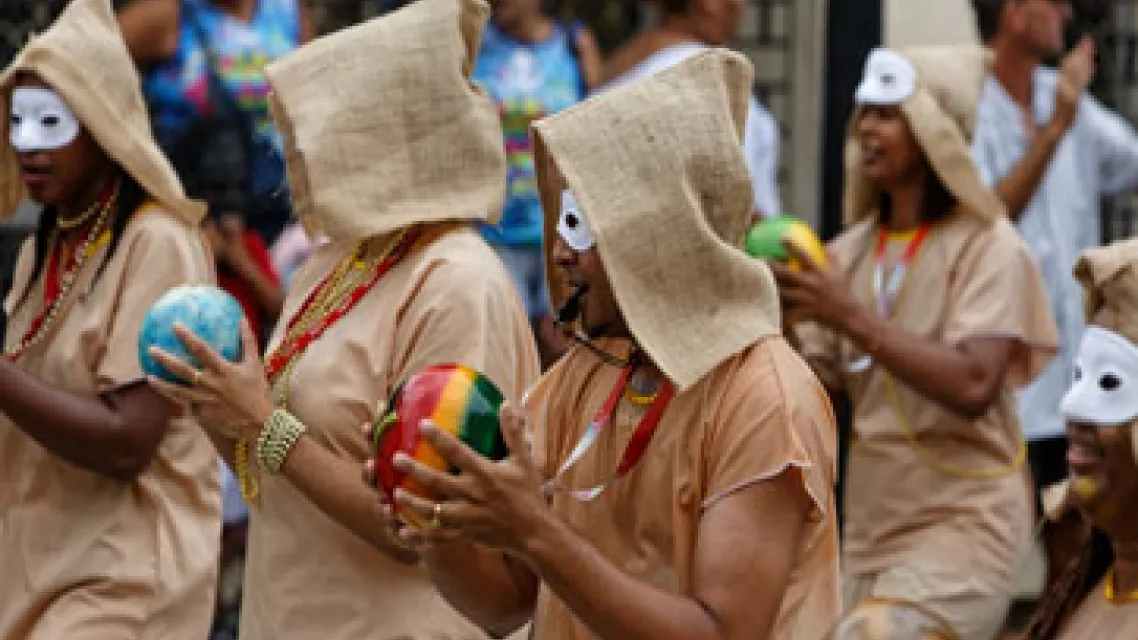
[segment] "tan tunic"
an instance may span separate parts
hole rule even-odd
[[[1122,604],[1113,604],[1106,599],[1104,592],[1105,583],[1102,583],[1084,599],[1080,606],[1064,625],[1056,640],[1124,640],[1138,636],[1138,601]]]
[[[483,372],[515,403],[539,372],[531,330],[505,269],[473,228],[463,225],[416,249],[379,281],[351,312],[333,326],[300,357],[289,383],[290,408],[324,447],[361,466],[370,452],[359,427],[376,419],[393,388],[405,377],[433,364],[463,363]],[[480,639],[484,635],[440,597],[423,567],[398,564],[325,514],[285,478],[261,474],[261,504],[252,510],[241,636],[243,640]],[[290,319],[317,285],[351,249],[336,243],[320,248],[297,273],[282,316]],[[270,343],[274,347],[283,335],[280,326]]]
[[[220,539],[220,493],[215,450],[197,426],[188,420],[173,420],[150,468],[129,485],[71,465],[40,446],[0,414],[0,638],[7,640],[107,639],[202,640],[211,625]],[[136,213],[97,283],[91,281],[107,249],[104,243],[91,257],[77,282],[72,305],[63,311],[49,337],[17,362],[22,369],[52,384],[90,396],[142,377],[138,356],[138,335],[145,312],[162,293],[177,285],[212,282],[212,263],[194,231],[152,206]],[[43,305],[43,277],[8,322],[7,344],[18,343]],[[27,242],[21,252],[7,309],[22,293],[32,270],[32,242]]]
[[[779,337],[760,341],[717,367],[689,390],[672,398],[655,436],[637,466],[592,503],[583,504],[562,493],[555,494],[553,510],[623,570],[659,588],[681,594],[692,594],[694,555],[702,513],[724,497],[795,467],[816,509],[796,552],[794,566],[772,637],[779,640],[819,640],[836,624],[840,609],[836,525],[833,507],[836,437],[827,397],[809,369]],[[534,457],[547,478],[552,476],[571,451],[617,382],[619,369],[602,364],[591,352],[578,347],[543,377],[528,397],[526,411],[535,429]],[[614,428],[603,431],[592,450],[562,476],[558,485],[571,489],[597,486],[611,475],[641,413],[618,413]],[[543,588],[534,620],[537,640],[587,640],[595,637],[554,594]]]
[[[848,576],[863,578],[904,566],[914,568],[924,582],[952,591],[953,598],[978,592],[1006,598],[1014,568],[1028,542],[1033,516],[1026,470],[1011,471],[1020,455],[1023,437],[1015,416],[1015,389],[1035,377],[1055,351],[1056,333],[1036,267],[1010,224],[1002,220],[987,226],[971,217],[956,213],[934,226],[908,274],[895,309],[894,323],[910,332],[948,344],[979,337],[1008,337],[1018,342],[1002,393],[987,413],[976,421],[961,418],[895,380],[893,396],[884,368],[874,366],[859,372],[856,364],[863,356],[850,341],[805,323],[797,327],[805,353],[827,384],[846,390],[853,400],[855,437],[849,456],[843,566]],[[856,297],[864,304],[874,306],[872,274],[878,227],[865,221],[840,236],[830,248],[845,269]],[[936,611],[955,622],[952,611]],[[1003,615],[999,605],[993,615]]]

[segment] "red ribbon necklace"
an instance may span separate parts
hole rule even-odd
[[[628,474],[642,458],[646,449],[656,433],[665,410],[675,392],[675,387],[669,380],[663,379],[658,395],[634,431],[622,454],[615,471],[608,480],[597,486],[587,489],[567,490],[568,495],[581,502],[589,502],[597,498],[614,482]],[[589,425],[574,448],[553,477],[543,485],[543,490],[548,494],[558,491],[557,480],[581,459],[594,444],[605,427],[611,424],[613,415],[632,372],[632,364],[623,368],[612,391]]]
[[[374,269],[367,280],[354,288],[340,303],[314,325],[303,332],[294,333],[297,324],[305,317],[311,306],[326,288],[338,284],[332,281],[336,274],[332,272],[312,291],[287,325],[286,335],[282,342],[266,360],[266,376],[271,383],[289,364],[332,326],[350,312],[359,302],[379,281],[387,273],[403,259],[423,234],[421,228],[412,228]]]

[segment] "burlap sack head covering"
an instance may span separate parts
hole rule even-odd
[[[749,176],[740,146],[752,77],[752,66],[741,54],[712,48],[673,67],[595,97],[534,125],[535,161],[545,219],[547,262],[560,212],[562,188],[571,189],[589,223],[616,299],[637,342],[680,390],[688,388],[723,361],[763,337],[780,332],[778,303],[774,281],[764,263],[748,258],[739,248],[750,221],[752,196]],[[557,267],[550,265],[552,295],[564,294],[556,285]]]
[[[0,77],[0,108],[5,116],[0,120],[0,144],[3,150],[0,160],[0,214],[11,215],[26,195],[17,155],[9,142],[10,102],[17,75],[22,72],[33,73],[46,83],[67,103],[102,150],[171,213],[192,224],[199,222],[206,212],[205,205],[187,198],[173,169],[154,141],[138,75],[124,42],[109,0],[74,0],[60,15],[52,27],[29,43]]]
[[[967,213],[986,219],[995,219],[1005,215],[1004,204],[984,184],[973,162],[969,143],[974,132],[976,113],[991,59],[987,50],[976,46],[929,46],[895,51],[884,49],[874,50],[867,62],[865,83],[881,85],[897,81],[907,70],[893,68],[882,60],[897,54],[911,65],[915,82],[899,106],[919,146],[932,169]],[[856,130],[862,111],[858,108],[852,117],[845,150],[846,180],[844,203],[844,222],[851,224],[877,213],[880,193],[864,175]]]
[[[497,221],[505,194],[506,168],[501,126],[495,104],[470,79],[489,8],[482,0],[420,0],[392,13],[317,40],[269,66],[266,74],[274,90],[269,102],[283,137],[294,206],[309,234],[350,241],[380,235],[417,223],[445,220]]]
[[[1089,321],[1101,310],[1107,312],[1100,315],[1096,323],[1120,334],[1138,345],[1138,238],[1119,242],[1106,247],[1089,249],[1079,258],[1074,268],[1074,275],[1084,288],[1085,313]]]

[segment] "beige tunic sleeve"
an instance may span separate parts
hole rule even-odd
[[[751,353],[742,359],[739,370],[729,378],[718,411],[707,432],[707,480],[704,505],[705,509],[736,491],[775,477],[789,470],[795,472],[813,503],[815,519],[829,511],[835,470],[836,431],[827,396],[806,365],[782,339],[767,339],[751,348]]]
[[[960,258],[955,277],[951,279],[944,339],[948,344],[956,344],[970,338],[1004,337],[1015,340],[1017,345],[1008,373],[1009,381],[1018,387],[1037,377],[1056,353],[1058,342],[1057,332],[1038,269],[1014,230],[1006,221],[1000,221],[970,242]]]
[[[187,233],[186,228],[177,221],[153,214],[153,219],[148,221],[146,233],[133,234],[123,240],[131,245],[117,248],[128,258],[123,270],[131,275],[129,286],[122,287],[113,303],[106,343],[97,358],[95,370],[99,387],[105,389],[137,380],[143,377],[138,354],[138,337],[146,313],[156,300],[175,286],[209,283],[204,277],[212,272],[204,247],[196,235]],[[134,215],[149,215],[144,208]]]
[[[400,315],[395,340],[396,350],[393,372],[395,383],[427,367],[450,363],[463,364],[481,372],[497,385],[508,401],[517,405],[529,384],[535,380],[539,372],[539,362],[528,322],[508,278],[485,278],[474,272],[470,265],[441,261],[420,282],[420,288]]]

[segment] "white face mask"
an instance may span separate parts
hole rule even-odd
[[[896,52],[886,48],[877,48],[872,51],[867,60],[863,78],[855,93],[855,100],[858,105],[887,106],[896,106],[902,104],[912,96],[916,89],[917,72],[911,62]]]
[[[1123,336],[1100,327],[1089,327],[1084,334],[1076,360],[1075,383],[1062,400],[1061,409],[1066,421],[1091,424],[1103,427],[1114,427],[1126,425],[1138,418],[1138,348]]]
[[[41,87],[21,87],[14,88],[11,98],[10,129],[10,143],[17,152],[54,151],[65,147],[75,140],[80,131],[80,122],[74,114],[55,92]]]
[[[585,216],[581,212],[574,195],[566,188],[562,193],[560,218],[557,227],[558,234],[573,251],[580,253],[592,249],[595,245],[595,239]]]

